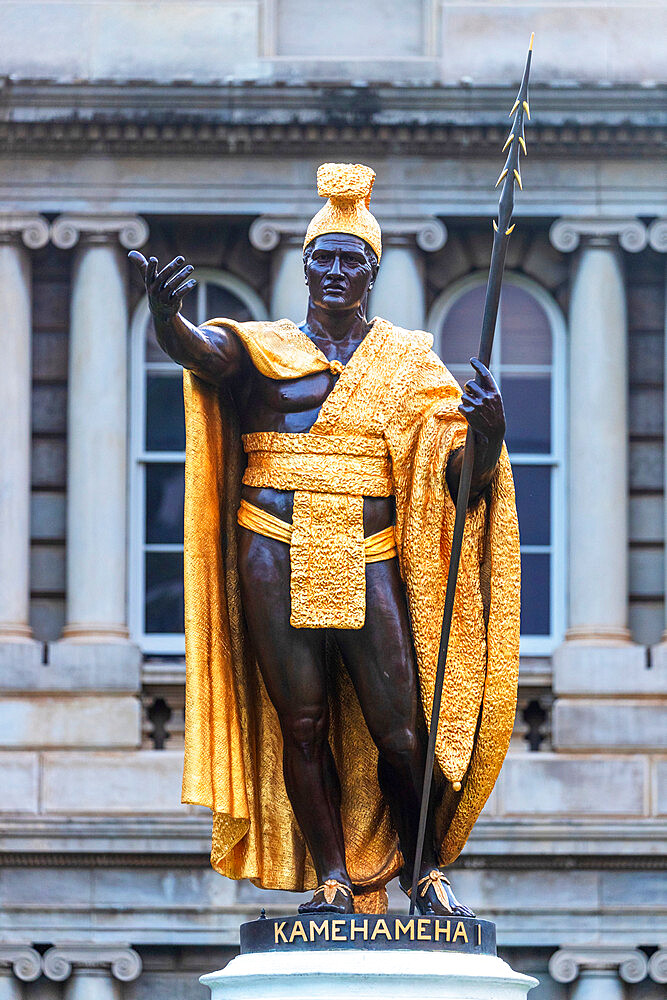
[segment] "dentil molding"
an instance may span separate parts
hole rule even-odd
[[[583,972],[591,970],[617,970],[619,976],[625,983],[639,983],[645,979],[649,970],[648,961],[644,953],[636,949],[611,946],[598,946],[594,947],[577,947],[560,949],[551,956],[548,967],[549,973],[557,983],[571,983]]]
[[[17,978],[24,982],[33,982],[40,977],[42,970],[42,962],[40,954],[33,948],[27,945],[15,944],[0,944],[0,970],[10,967]]]
[[[123,247],[129,250],[139,248],[145,244],[149,235],[149,227],[145,220],[139,216],[131,215],[72,213],[65,213],[54,220],[50,228],[50,238],[54,245],[61,249],[72,249],[83,237],[102,242],[117,239]]]
[[[413,238],[420,249],[427,252],[434,252],[443,248],[447,240],[447,228],[438,218],[431,216],[399,217],[378,215],[384,243],[391,243],[392,238]],[[304,216],[292,215],[263,215],[254,220],[250,227],[249,236],[251,244],[257,249],[264,251],[274,250],[279,244],[282,238],[303,240],[310,219]]]
[[[0,212],[0,243],[21,240],[27,248],[34,250],[41,249],[49,242],[50,229],[48,221],[41,215],[37,213],[7,212]]]
[[[130,982],[138,978],[142,970],[142,962],[138,953],[128,945],[108,945],[92,943],[63,944],[47,949],[42,960],[44,974],[53,981],[60,982],[68,979],[74,969],[86,969],[109,968],[112,976],[122,982]]]
[[[647,246],[648,238],[647,227],[637,218],[574,217],[563,217],[552,224],[549,233],[550,241],[556,250],[565,253],[572,252],[578,248],[582,237],[603,242],[617,238],[619,244],[624,250],[634,253],[639,252]]]

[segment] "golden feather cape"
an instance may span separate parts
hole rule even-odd
[[[186,723],[183,802],[206,805],[213,811],[212,866],[231,878],[247,878],[264,888],[304,891],[317,885],[312,862],[288,800],[282,774],[282,740],[276,713],[268,698],[248,640],[240,598],[236,542],[236,517],[245,462],[236,410],[228,389],[211,386],[185,371],[186,445],[185,543]],[[409,605],[425,718],[430,718],[455,509],[443,477],[449,455],[465,441],[466,423],[457,410],[461,393],[457,383],[431,349],[432,337],[422,332],[408,332],[377,318],[322,407],[315,430],[324,434],[381,434],[391,457],[396,503],[396,542]],[[512,475],[505,448],[488,491],[469,509],[463,543],[436,747],[437,836],[443,865],[457,858],[500,772],[513,727],[518,673],[520,576],[519,542]],[[342,815],[348,866],[356,892],[369,910],[401,865],[396,835],[377,781],[377,751],[366,727],[354,690],[341,663],[333,658],[330,667],[331,746],[338,768],[342,791]],[[256,368],[269,378],[288,379],[329,368],[329,361],[291,321],[238,324],[230,320],[213,320],[236,331]],[[458,794],[451,789],[456,780],[464,785]]]

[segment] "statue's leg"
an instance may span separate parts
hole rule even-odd
[[[371,735],[379,750],[378,777],[382,791],[389,804],[405,863],[400,882],[406,890],[410,886],[415,855],[425,760],[427,737],[420,700],[416,661],[405,594],[396,559],[366,565],[366,620],[360,630],[335,630],[336,639],[356,690]],[[444,881],[437,886],[429,883],[425,894],[417,900],[420,912],[455,912],[471,916],[471,911],[459,903]],[[439,869],[434,839],[432,811],[427,826],[421,869],[422,876]]]
[[[340,809],[340,784],[328,740],[328,705],[326,685],[325,634],[322,629],[295,629],[290,624],[290,563],[288,545],[240,528],[239,535],[239,565],[244,612],[251,640],[268,694],[277,712],[283,737],[283,768],[286,790],[296,818],[314,862],[319,884],[336,882],[341,888],[329,887],[316,894],[311,907],[312,911],[351,912],[353,908],[349,876],[347,872]]]

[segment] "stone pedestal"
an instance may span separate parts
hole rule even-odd
[[[440,1000],[524,1000],[537,981],[514,971],[495,954],[495,926],[488,921],[450,917],[431,917],[357,914],[341,917],[331,914],[257,920],[241,926],[241,954],[221,971],[202,976],[200,981],[211,989],[212,1000],[361,1000],[368,997],[398,1000],[433,998]]]

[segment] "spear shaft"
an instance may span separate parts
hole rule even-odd
[[[415,910],[432,787],[436,740],[462,544],[474,464],[474,432],[468,425],[458,489],[455,519],[446,589],[427,750],[416,848],[410,895],[410,915]],[[494,236],[486,291],[478,358],[488,368],[490,363],[509,237],[515,226],[511,222],[514,204],[514,182],[522,188],[519,166],[520,149],[526,152],[524,132],[524,118],[530,119],[528,100],[528,85],[532,54],[533,40],[531,36],[522,82],[510,116],[514,115],[511,131],[503,149],[510,148],[496,187],[503,181],[498,209],[498,219],[493,221]],[[453,782],[453,791],[461,791],[461,782]]]

